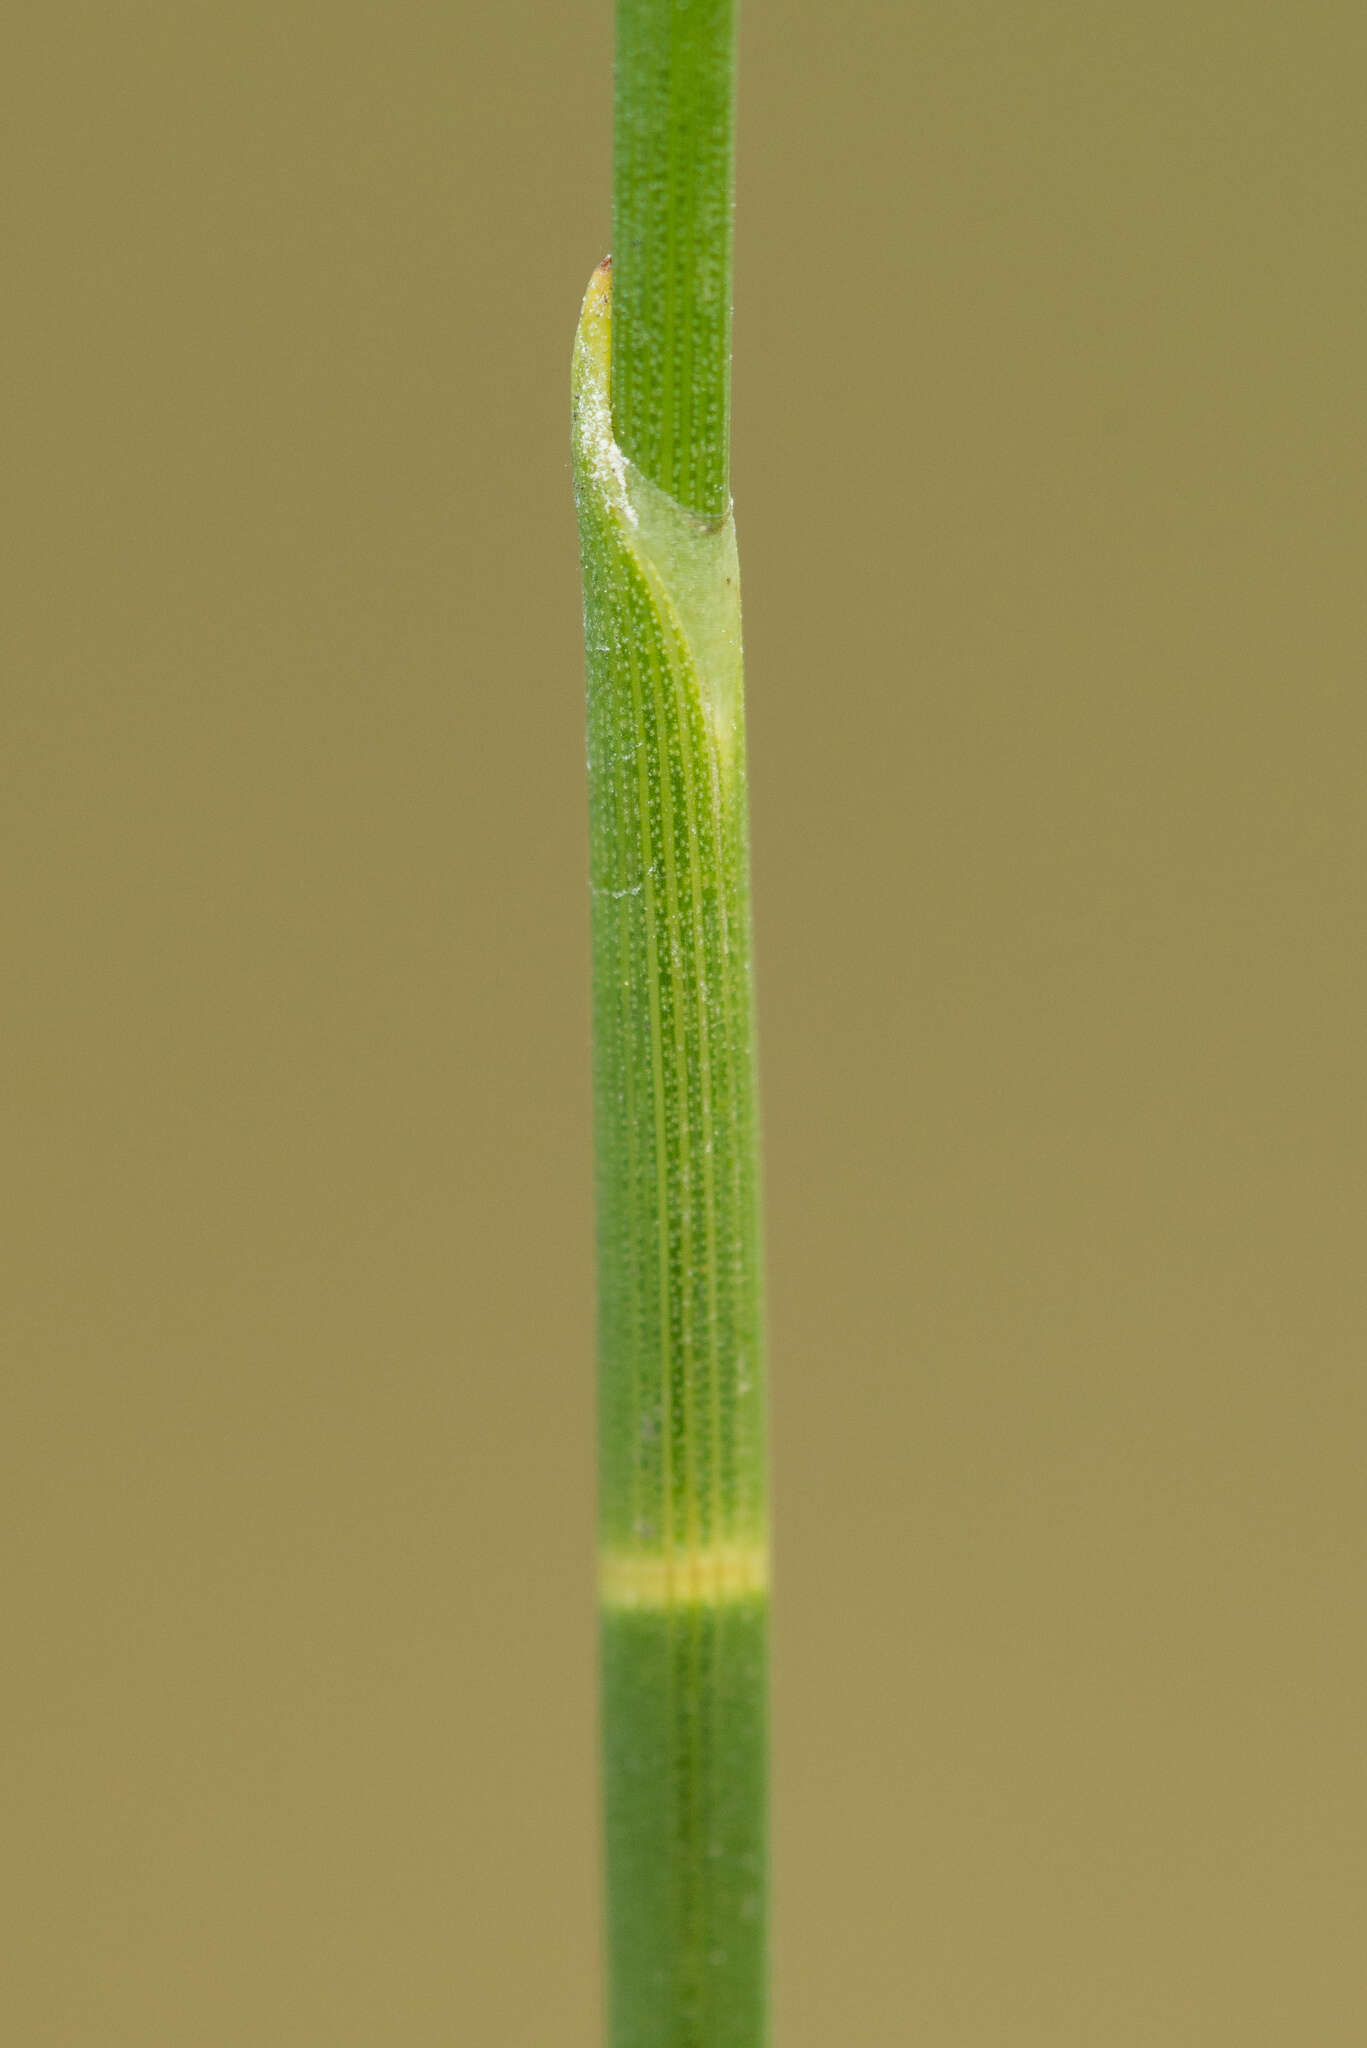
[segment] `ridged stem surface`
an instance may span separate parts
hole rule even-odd
[[[617,442],[642,473],[682,506],[715,523],[729,512],[729,477],[736,0],[617,0],[614,116],[613,256],[616,342],[612,362],[612,411]]]
[[[619,447],[612,430],[613,271],[605,264],[590,283],[574,354],[575,474],[583,560],[588,698],[599,1289],[600,1578],[611,2048],[760,2048],[766,2037],[768,1564],[757,1125],[739,591],[733,522],[697,516],[656,486]]]

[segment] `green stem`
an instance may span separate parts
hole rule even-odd
[[[637,419],[694,423],[651,444],[669,458],[651,471],[613,429],[619,389],[618,258],[590,282],[574,353],[575,479],[583,563],[588,696],[599,1294],[600,1577],[610,2040],[613,2048],[762,2048],[767,2036],[767,1687],[768,1557],[756,1078],[738,565],[730,508],[694,488],[709,459],[725,493],[724,436],[709,455],[698,421],[725,422],[725,394],[704,389],[722,357],[702,354],[681,286],[666,346],[639,359],[678,364],[670,348],[691,333],[690,406],[652,404],[648,384]],[[715,0],[623,1],[634,34],[652,13],[677,51],[685,14],[732,23]]]
[[[723,520],[729,507],[730,386],[736,0],[618,0],[614,125],[612,418],[617,442],[640,470],[678,503],[711,522]]]

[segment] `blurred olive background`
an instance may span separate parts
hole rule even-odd
[[[778,2040],[787,2048],[1238,2048],[1367,2040],[1367,1374],[1367,721],[1366,30],[1357,4],[748,5],[742,39],[735,469],[745,573],[766,1103],[780,1605],[775,1720]],[[568,456],[567,358],[581,290],[609,240],[610,6],[52,1],[5,30],[0,945],[2,949],[0,2037],[23,2048],[590,2046],[599,2029],[592,1643],[592,1315],[582,671]]]

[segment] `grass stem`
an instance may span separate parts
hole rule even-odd
[[[729,507],[736,0],[618,0],[614,113],[612,413],[616,442],[650,480],[699,517],[720,522]]]
[[[619,0],[614,258],[594,274],[584,304],[574,356],[574,450],[587,649],[599,1308],[600,1568],[610,2048],[762,2048],[767,2036],[767,1747],[768,1535],[757,1110],[739,577],[728,485],[731,199],[734,14],[733,0]]]

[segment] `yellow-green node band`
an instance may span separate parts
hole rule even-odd
[[[764,1546],[718,1546],[671,1554],[606,1552],[599,1560],[599,1596],[602,1607],[613,1610],[666,1610],[679,1606],[711,1607],[747,1600],[768,1592],[770,1563]]]

